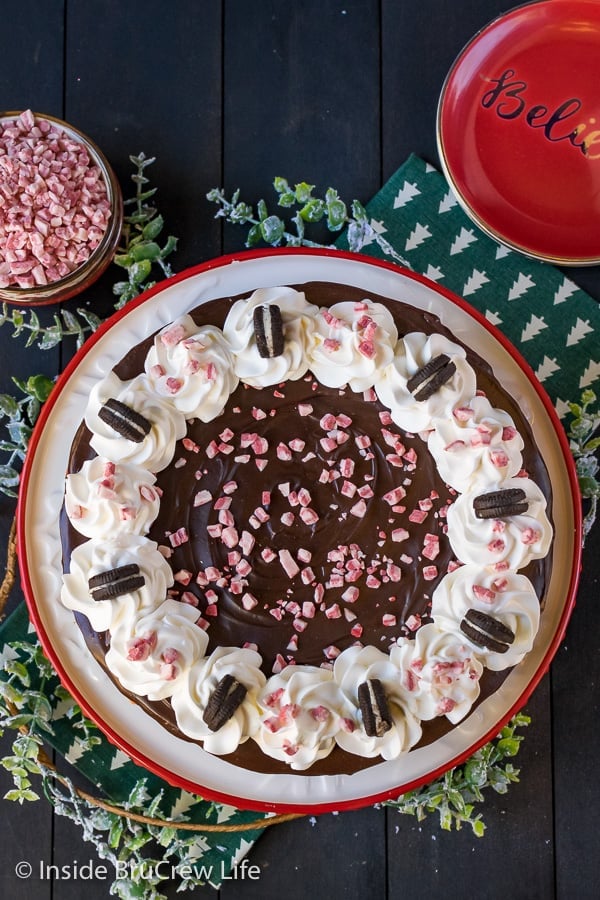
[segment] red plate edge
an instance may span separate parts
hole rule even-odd
[[[582,507],[575,465],[562,424],[549,397],[527,362],[509,340],[478,311],[457,295],[420,274],[387,261],[348,251],[310,248],[286,248],[255,250],[221,256],[189,268],[158,283],[109,317],[86,342],[69,362],[42,408],[31,437],[21,476],[17,513],[17,551],[21,581],[30,617],[45,654],[55,669],[62,683],[89,718],[97,724],[110,742],[129,756],[137,764],[161,778],[172,786],[207,799],[234,806],[238,809],[272,813],[316,814],[357,809],[395,798],[432,781],[451,768],[463,763],[477,750],[496,736],[504,726],[525,704],[547,671],[563,639],[575,602],[581,568],[582,546]],[[430,288],[464,311],[488,331],[502,346],[522,369],[542,403],[555,431],[566,467],[573,503],[574,525],[574,552],[566,603],[557,629],[544,657],[530,682],[503,718],[480,739],[448,763],[405,785],[376,794],[339,803],[311,804],[268,803],[237,797],[213,790],[206,790],[182,777],[174,775],[139,752],[103,723],[81,695],[77,687],[67,675],[46,633],[37,610],[26,562],[25,518],[27,490],[36,449],[47,420],[66,383],[81,360],[102,336],[120,320],[155,294],[191,276],[233,263],[277,255],[300,255],[344,258],[399,273]]]
[[[499,243],[529,258],[555,265],[572,267],[581,266],[593,266],[600,263],[600,255],[576,257],[546,254],[527,247],[498,230],[485,218],[474,210],[464,195],[449,165],[445,142],[443,136],[442,118],[445,98],[452,78],[471,49],[483,36],[508,18],[527,8],[549,3],[552,0],[528,0],[510,8],[496,16],[480,28],[465,44],[452,63],[443,83],[438,102],[436,117],[436,140],[441,168],[446,179],[461,207],[475,225],[484,233]]]

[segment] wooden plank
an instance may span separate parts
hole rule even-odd
[[[220,252],[220,227],[203,195],[220,180],[221,86],[221,11],[219,2],[179,4],[167,13],[161,0],[123,3],[90,0],[84,4],[69,4],[67,11],[65,116],[97,142],[114,166],[126,196],[132,196],[130,154],[144,153],[158,160],[146,173],[157,190],[156,203],[165,218],[164,238],[169,232],[181,238],[180,247],[172,259],[176,271]],[[94,847],[83,843],[80,828],[64,818],[56,817],[54,862],[58,865],[83,864],[96,859]],[[108,315],[113,306],[112,284],[122,277],[122,271],[112,266],[95,286],[69,305],[71,309],[85,302],[101,316]],[[80,900],[83,883],[61,881],[56,887],[62,900]],[[107,896],[107,880],[96,879],[85,884],[86,897],[91,900]],[[213,888],[198,889],[198,896],[215,896]],[[176,884],[167,889],[168,896],[175,896]]]
[[[356,198],[366,201],[380,186],[379,100],[379,11],[377,2],[323,4],[317,0],[284,6],[271,0],[254,6],[235,0],[225,3],[224,38],[224,185],[228,193],[240,186],[243,199],[253,204],[263,196],[272,212],[278,211],[271,179],[282,175],[292,184],[302,180],[316,185],[318,193],[335,186],[346,201]],[[234,900],[281,896],[301,900],[317,889],[319,896],[385,897],[385,811],[372,809],[300,820],[267,830],[250,853],[249,861],[259,867],[260,876],[256,881],[224,882],[220,896]],[[225,230],[225,251],[241,250],[246,231],[230,225]],[[321,239],[331,243],[335,236],[325,231]]]
[[[357,198],[365,202],[380,187],[379,98],[379,3],[371,1],[360,3],[323,3],[318,0],[284,5],[274,0],[252,5],[240,0],[225,3],[224,76],[224,184],[228,193],[240,186],[244,199],[253,204],[263,196],[272,212],[278,211],[272,181],[275,176],[286,177],[292,185],[301,180],[314,184],[320,192],[333,185],[346,201]],[[246,233],[238,227],[227,227],[225,246],[227,251],[239,250]],[[336,237],[326,232],[323,237],[329,243]]]
[[[25,0],[13,7],[3,21],[3,49],[0,55],[0,88],[3,110],[21,110],[31,106],[38,111],[62,116],[63,30],[63,3],[56,0],[41,5],[35,0]],[[39,865],[52,859],[52,809],[43,799],[34,803],[21,805],[2,800],[0,808],[2,831],[0,878],[0,895],[19,900],[49,900],[52,890],[51,881],[39,879]],[[0,332],[3,363],[0,375],[0,392],[21,396],[10,379],[12,375],[24,378],[39,371],[52,376],[57,373],[58,353],[53,351],[42,354],[33,349],[25,351],[23,338],[12,339],[13,328],[6,323]],[[4,570],[5,550],[15,507],[14,501],[0,495],[0,538],[2,571]],[[13,786],[11,777],[4,769],[0,769],[0,798]],[[0,754],[8,755],[15,734],[7,731],[0,741]],[[33,870],[31,878],[17,877],[16,867],[19,862],[29,862]],[[5,612],[11,611],[22,598],[17,582]],[[6,439],[4,424],[0,423],[0,438]],[[47,322],[48,316],[42,312],[41,318]]]
[[[5,9],[2,23],[3,45],[0,61],[0,92],[3,110],[21,110],[32,106],[36,111],[62,117],[62,79],[64,2],[57,0],[40,4],[37,0],[24,0],[11,6],[9,14]]]
[[[535,896],[551,898],[554,894],[553,859],[553,822],[552,795],[546,788],[550,782],[551,758],[548,752],[550,741],[550,700],[549,681],[545,679],[533,696],[526,710],[532,717],[532,724],[523,732],[525,739],[515,763],[521,774],[519,783],[510,786],[506,795],[500,795],[488,788],[485,794],[485,803],[478,807],[486,825],[484,838],[475,838],[469,825],[463,825],[460,831],[442,832],[437,814],[431,814],[421,824],[411,817],[388,812],[388,859],[390,896],[400,895],[403,886],[411,881],[418,897],[437,899],[447,896],[449,884],[455,896],[466,897],[473,893],[490,898],[506,896],[528,900],[532,897],[530,885],[535,885]],[[516,834],[523,834],[526,822],[527,839],[516,840]]]
[[[400,826],[400,843],[389,831],[390,896],[418,871],[417,895],[431,897],[445,897],[449,883],[459,896],[477,890],[491,897],[502,896],[531,897],[534,884],[536,896],[554,896],[554,864],[559,864],[558,875],[576,870],[576,841],[580,834],[573,829],[573,812],[570,819],[572,848],[560,866],[560,830],[557,835],[556,858],[554,853],[552,791],[552,707],[549,678],[544,680],[527,707],[534,717],[517,763],[522,770],[522,783],[511,787],[505,799],[489,791],[483,811],[488,828],[485,838],[477,840],[464,827],[459,834],[444,834],[433,819],[420,828],[409,821]],[[384,0],[382,7],[382,128],[384,176],[389,176],[412,151],[439,165],[435,128],[435,110],[445,76],[462,47],[482,27],[502,12],[495,0],[468,0],[460,5],[460,15],[452,4],[410,5]],[[592,270],[590,275],[577,271],[575,280],[594,286],[598,276]],[[577,723],[571,722],[576,732],[561,729],[566,745],[577,733]],[[571,808],[566,789],[564,799],[565,808]],[[562,896],[571,896],[565,881]],[[390,812],[389,825],[399,826]],[[402,850],[396,854],[393,848],[399,844]],[[570,695],[565,687],[565,704]],[[594,858],[590,849],[585,858]],[[514,829],[522,837],[517,841]]]
[[[557,897],[568,898],[575,895],[582,900],[597,898],[600,890],[600,864],[596,810],[600,799],[600,790],[596,773],[598,761],[598,684],[600,680],[600,643],[598,628],[598,606],[599,586],[598,567],[594,563],[600,556],[600,530],[597,523],[586,542],[578,599],[565,639],[552,668],[552,681],[555,724],[553,735],[555,786],[555,814],[557,869]]]
[[[51,860],[52,820],[52,809],[43,798],[38,801],[21,805],[1,799],[0,816],[2,831],[2,843],[0,851],[0,896],[17,900],[50,900],[52,893],[51,881],[40,879],[40,866]],[[0,742],[0,753],[3,758],[12,754],[11,747],[15,736],[13,732],[6,731]],[[14,787],[12,778],[4,769],[0,767],[0,798],[4,798],[5,793]],[[27,864],[31,865],[33,873],[27,878]],[[21,872],[21,877],[17,876],[17,871]]]
[[[382,96],[383,178],[388,179],[410,153],[414,152],[434,164],[438,163],[436,140],[436,112],[438,99],[446,75],[457,55],[476,32],[499,14],[502,6],[497,0],[462,0],[459,7],[451,3],[399,3],[394,0],[382,0]]]
[[[269,898],[284,897],[288,900],[304,900],[312,894],[319,897],[342,897],[346,900],[386,897],[385,828],[385,810],[369,808],[334,815],[329,814],[301,819],[269,828],[252,850],[249,861],[258,868],[255,881],[247,877],[242,881],[225,881],[220,892],[221,900],[263,900]]]
[[[37,111],[62,116],[63,26],[63,2],[44,3],[41,9],[35,0],[26,0],[14,8],[3,24],[4,51],[0,55],[0,89],[3,99],[3,108],[7,110],[20,110],[33,106]],[[0,330],[3,364],[0,374],[0,392],[23,398],[12,381],[11,376],[23,378],[33,374],[42,373],[52,377],[57,373],[59,356],[56,350],[39,353],[33,348],[27,351],[24,346],[30,332],[26,329],[20,337],[13,339],[14,328],[6,322]],[[0,504],[0,533],[4,547],[14,512],[14,503],[2,497]],[[46,324],[51,321],[51,312],[45,309],[37,311],[41,321]],[[25,321],[30,322],[29,309],[24,308]],[[4,425],[0,421],[0,430],[5,440]],[[0,555],[4,560],[4,549]],[[9,316],[14,308],[9,308]]]
[[[221,179],[221,4],[216,0],[199,3],[179,3],[168,10],[161,0],[136,0],[124,4],[115,0],[88,0],[84,3],[70,4],[67,11],[67,80],[64,104],[67,118],[96,140],[112,163],[128,196],[131,188],[129,155],[143,152],[158,159],[148,173],[158,190],[156,199],[171,233],[181,237],[180,247],[173,261],[178,270],[219,253],[220,227],[212,219],[212,209],[205,199],[205,193]]]
[[[201,4],[179,4],[173,15],[165,16],[161,1],[121,3],[91,0],[85,4],[69,5],[67,20],[67,82],[65,100],[67,118],[97,142],[115,170],[126,200],[134,196],[136,188],[131,179],[136,170],[129,157],[142,153],[156,160],[145,172],[156,193],[152,201],[164,217],[165,227],[158,240],[162,246],[170,233],[179,239],[177,251],[167,260],[175,272],[221,253],[221,226],[205,196],[207,191],[221,180],[221,9],[217,0]],[[112,264],[97,283],[66,305],[73,311],[84,304],[103,319],[114,311],[113,285],[123,278],[123,270]],[[63,366],[73,348],[64,348]]]

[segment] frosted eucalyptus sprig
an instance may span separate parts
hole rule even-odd
[[[406,793],[397,799],[383,804],[405,814],[413,814],[420,822],[429,814],[438,813],[442,830],[459,830],[464,823],[470,825],[475,836],[480,837],[484,836],[485,826],[480,812],[474,815],[476,803],[484,802],[484,790],[489,787],[500,794],[506,793],[510,784],[518,781],[519,772],[510,761],[518,753],[523,736],[516,733],[517,728],[529,726],[531,718],[523,714],[517,714],[501,731],[497,738],[476,751],[464,764],[448,771],[440,778],[422,787]]]
[[[597,452],[600,447],[600,437],[594,436],[600,427],[600,408],[592,408],[596,402],[596,394],[591,390],[585,390],[582,395],[579,403],[568,403],[569,409],[573,417],[567,431],[571,451],[574,458],[581,494],[585,504],[585,512],[583,524],[583,541],[589,533],[595,521],[600,493],[600,481],[597,477],[600,467]]]
[[[171,884],[171,872],[185,873],[180,879],[179,892],[206,884],[208,867],[197,861],[198,836],[191,834],[183,834],[176,829],[140,823],[128,817],[120,816],[93,805],[79,795],[70,779],[60,778],[49,768],[45,773],[44,789],[57,814],[68,817],[81,828],[83,839],[94,846],[98,857],[113,867],[115,879],[110,888],[110,894],[125,900],[167,900],[167,896],[160,891],[161,884]],[[127,811],[152,818],[160,816],[161,792],[152,797],[147,789],[146,779],[140,779],[133,787],[123,806]]]
[[[285,178],[276,177],[272,183],[277,197],[277,206],[288,211],[288,221],[281,214],[270,212],[264,199],[260,199],[255,206],[240,199],[239,189],[228,199],[223,188],[213,188],[207,194],[207,199],[219,205],[215,218],[223,218],[230,223],[249,227],[245,243],[247,248],[253,247],[262,242],[271,246],[334,248],[333,244],[326,244],[310,239],[307,234],[307,229],[318,222],[324,224],[329,232],[338,233],[345,227],[349,250],[360,253],[368,244],[376,243],[384,254],[405,267],[410,267],[409,263],[397,253],[390,243],[374,228],[363,205],[356,199],[351,202],[350,210],[334,188],[328,187],[323,197],[314,195],[315,186],[304,182],[297,183],[292,187]]]
[[[113,260],[115,264],[125,269],[127,273],[127,280],[117,282],[113,287],[113,292],[118,298],[116,305],[117,310],[136,296],[156,283],[154,276],[154,266],[158,266],[162,277],[170,277],[173,273],[171,266],[167,259],[176,248],[178,239],[172,235],[168,236],[162,247],[157,243],[164,226],[164,219],[155,206],[148,202],[156,193],[156,188],[148,188],[149,180],[145,174],[147,167],[155,162],[155,157],[147,158],[143,152],[138,155],[129,157],[136,170],[131,179],[136,186],[135,196],[124,201],[125,209],[132,208],[131,212],[124,216],[122,242]]]
[[[45,350],[50,349],[61,343],[65,338],[75,338],[77,349],[81,346],[88,334],[96,330],[102,320],[97,315],[84,308],[78,308],[75,313],[63,308],[57,313],[53,314],[53,323],[49,325],[42,324],[35,310],[29,310],[18,308],[10,308],[7,303],[3,303],[0,318],[0,327],[6,324],[12,326],[13,330],[12,337],[26,336],[25,346],[29,347],[37,341],[37,348]]]
[[[33,788],[30,776],[43,774],[39,759],[39,755],[42,749],[44,736],[54,732],[51,724],[52,708],[50,701],[51,687],[58,680],[39,643],[35,642],[15,641],[3,651],[3,678],[0,682],[0,734],[8,729],[16,731],[17,735],[12,745],[12,755],[0,759],[0,765],[12,775],[15,788],[5,793],[5,799],[21,803],[40,799]],[[30,666],[35,675],[31,676]]]
[[[80,709],[61,685],[39,642],[14,641],[3,650],[4,661],[0,683],[0,734],[9,729],[17,732],[12,745],[12,754],[0,759],[0,765],[13,775],[14,789],[7,792],[4,799],[20,802],[38,800],[40,796],[33,790],[30,776],[35,775],[45,778],[44,763],[40,758],[45,738],[54,733],[52,722],[53,709],[50,698],[55,696],[63,705],[65,715],[71,719],[74,728],[78,733],[80,746],[90,750],[100,742],[97,727],[84,717]]]
[[[0,465],[0,492],[11,497],[17,497],[21,466],[25,456],[30,436],[41,407],[49,395],[54,383],[51,379],[44,375],[39,374],[30,376],[25,381],[15,378],[11,379],[23,396],[18,397],[8,394],[0,394],[0,421],[3,427],[3,439],[0,439],[0,459],[4,460]]]

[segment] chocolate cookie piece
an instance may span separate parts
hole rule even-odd
[[[480,519],[489,519],[527,513],[528,503],[525,491],[520,488],[509,488],[502,490],[492,491],[475,497],[473,501],[473,507],[476,517]]]
[[[218,731],[232,716],[244,700],[248,689],[230,674],[226,674],[219,682],[210,696],[202,717],[206,725],[214,732]]]
[[[467,612],[460,624],[461,631],[475,644],[492,651],[500,653],[505,653],[514,641],[515,635],[504,623],[483,611],[471,608]]]
[[[112,599],[129,593],[142,587],[145,583],[145,577],[140,572],[139,566],[134,563],[104,571],[93,576],[88,581],[88,585],[92,598],[96,601]]]
[[[109,398],[100,409],[98,413],[99,418],[107,424],[123,437],[140,444],[149,432],[152,424],[143,416],[135,410],[115,398]]]
[[[274,304],[257,306],[253,312],[253,319],[255,338],[259,355],[264,358],[270,358],[282,355],[284,351],[284,337],[282,317],[280,308]]]
[[[427,400],[444,384],[450,380],[456,371],[456,366],[445,353],[432,358],[432,359],[415,373],[407,382],[407,387],[417,401]]]
[[[393,724],[384,688],[379,679],[368,679],[358,686],[358,694],[359,704],[362,716],[364,729],[367,735],[380,737],[388,731]]]

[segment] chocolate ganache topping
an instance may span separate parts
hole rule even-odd
[[[262,717],[264,738],[240,741],[234,748],[216,742],[214,751],[238,765],[259,771],[289,772],[289,757],[302,756],[301,739],[271,749],[268,732],[287,725],[277,692],[293,692],[302,677],[302,697],[317,689],[324,701],[310,700],[311,717],[322,717],[321,751],[293,768],[313,774],[354,771],[379,761],[384,741],[356,750],[355,733],[361,715],[340,707],[336,712],[346,734],[333,751],[335,734],[327,731],[333,712],[327,700],[329,685],[314,687],[315,672],[329,674],[337,659],[375,650],[409,672],[417,671],[399,660],[433,629],[433,595],[448,575],[460,569],[468,582],[469,571],[448,539],[448,512],[461,492],[444,481],[434,451],[427,448],[427,430],[417,415],[414,431],[398,424],[375,388],[346,384],[350,372],[326,380],[297,367],[293,377],[257,388],[248,375],[229,392],[224,411],[207,421],[189,416],[184,432],[176,422],[173,458],[138,489],[150,503],[160,499],[157,517],[144,532],[170,569],[161,598],[187,608],[207,643],[192,651],[203,659],[216,659],[223,648],[239,648],[255,655],[260,674],[233,716]],[[508,418],[500,423],[505,443],[515,435],[522,441],[518,470],[508,473],[514,482],[532,481],[549,503],[550,481],[525,417],[482,359],[468,349],[465,358],[476,374],[478,396]],[[519,566],[519,576],[500,561],[486,582],[479,572],[468,589],[488,599],[514,592],[525,598],[515,616],[525,607],[532,641],[552,561],[547,549]],[[108,675],[167,728],[212,750],[211,735],[192,726],[182,734],[178,724],[190,714],[177,689],[172,697],[135,690],[108,665]],[[453,726],[451,705],[438,704],[435,712],[416,714],[403,696],[392,696],[392,710],[402,708],[403,751],[435,739]],[[389,310],[400,337],[418,332],[457,341],[432,314],[371,294],[368,301]],[[340,285],[312,283],[297,287],[316,308],[325,310],[343,301],[361,305],[365,293]],[[479,687],[467,707],[493,692],[509,671],[494,657],[480,661],[475,648],[469,676]],[[111,631],[92,627],[81,606],[72,604],[89,648],[103,667],[111,651]],[[222,328],[235,304],[247,296],[206,302],[190,314],[199,327]],[[135,348],[115,367],[114,375],[124,383],[140,375],[153,342],[152,338]],[[73,444],[68,473],[78,473],[97,456],[83,423]],[[73,553],[84,541],[71,511],[61,522],[66,573]],[[176,679],[182,651],[169,647],[162,651],[162,672]],[[443,598],[437,602],[441,622],[463,619]],[[490,428],[482,412],[476,428],[486,441]],[[112,491],[115,464],[109,461],[104,480]],[[461,405],[463,420],[473,416],[473,405]],[[365,663],[365,672],[382,663],[379,656]],[[153,653],[137,634],[139,653]],[[212,684],[215,680],[207,668],[198,678]],[[266,679],[283,678],[269,694]],[[280,717],[269,727],[269,707]],[[341,683],[351,677],[339,663]],[[391,675],[382,684],[393,694]],[[398,712],[391,732],[401,730]],[[534,526],[531,542],[540,538]]]
[[[324,647],[343,649],[367,633],[370,643],[387,648],[391,629],[401,628],[411,615],[426,618],[432,580],[446,570],[453,553],[444,537],[445,511],[452,497],[420,439],[400,434],[377,401],[366,402],[350,391],[325,388],[310,377],[270,390],[239,387],[232,396],[226,425],[219,419],[200,429],[189,428],[190,447],[178,458],[182,465],[159,474],[157,484],[170,504],[164,503],[149,536],[162,545],[182,527],[190,539],[174,547],[169,560],[176,574],[187,571],[195,576],[187,587],[202,603],[218,594],[218,605],[207,602],[202,611],[210,621],[209,646],[238,644],[241,638],[259,646],[267,674],[278,659],[319,666],[324,660]],[[199,464],[195,450],[201,437],[202,446],[226,445],[225,451]],[[427,533],[438,552],[430,562],[420,560]],[[224,542],[224,529],[232,530]]]

